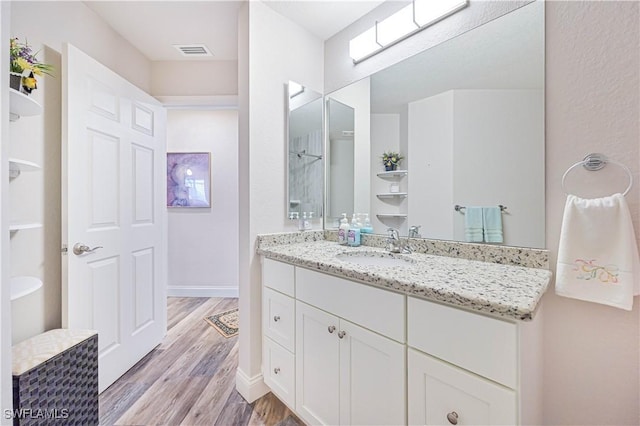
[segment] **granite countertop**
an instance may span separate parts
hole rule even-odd
[[[260,246],[256,252],[268,258],[358,281],[422,298],[442,302],[480,312],[512,319],[527,321],[533,319],[538,304],[549,284],[552,273],[548,270],[507,265],[425,254],[393,254],[379,248],[367,246],[351,247],[338,244],[334,242],[320,240],[288,244]],[[348,256],[359,253],[372,256],[396,257],[407,260],[407,266],[378,266],[364,265],[348,261]],[[335,256],[344,253],[341,260]]]

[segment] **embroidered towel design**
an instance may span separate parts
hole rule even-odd
[[[634,295],[640,294],[640,262],[630,213],[623,194],[615,194],[608,197],[593,199],[582,199],[573,195],[568,196],[565,206],[558,255],[556,285],[556,294],[563,296],[603,304],[627,310],[632,310]]]

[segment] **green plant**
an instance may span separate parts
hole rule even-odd
[[[54,69],[52,65],[41,62],[37,59],[38,52],[33,52],[31,47],[27,42],[21,43],[18,38],[10,38],[10,72],[22,75],[22,86],[29,92],[36,88],[36,76],[51,75]]]
[[[396,165],[396,166],[405,158],[399,154],[401,153],[390,151],[387,152],[384,152],[382,156],[382,162],[385,167],[388,167]]]

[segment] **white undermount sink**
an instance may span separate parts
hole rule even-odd
[[[366,251],[364,252],[346,252],[338,254],[335,256],[338,260],[349,263],[352,263],[364,266],[402,267],[412,266],[415,262],[413,259],[400,255],[390,253],[371,251]]]

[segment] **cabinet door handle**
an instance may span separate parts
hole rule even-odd
[[[340,331],[338,334],[338,336],[341,340],[346,334],[346,332],[345,331]]]
[[[454,411],[453,411],[447,414],[447,419],[451,425],[457,425],[458,421],[458,414]]]
[[[277,374],[280,372],[280,368],[276,367],[278,368],[274,368],[274,373]]]
[[[335,331],[336,327],[332,325],[333,326],[329,326],[328,328],[328,332],[330,333],[333,333]]]
[[[280,320],[280,316],[275,316],[273,317],[274,321],[274,322],[278,322]]]

